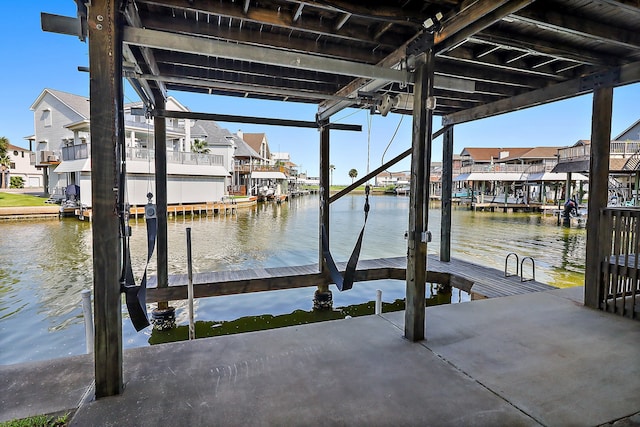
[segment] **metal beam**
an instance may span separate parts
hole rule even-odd
[[[593,89],[583,83],[589,79],[593,79],[593,75],[601,73],[595,73],[583,77],[560,83],[544,88],[524,93],[516,96],[451,114],[443,117],[443,125],[452,125],[467,122],[548,103],[565,99],[588,93]],[[615,87],[640,82],[640,62],[636,62],[619,67],[619,82],[612,85]],[[608,70],[611,72],[616,68]]]
[[[299,69],[318,71],[342,75],[375,79],[380,79],[390,82],[409,83],[411,78],[410,73],[383,67],[329,58],[324,58],[313,55],[294,53],[277,49],[257,47],[230,43],[187,35],[168,33],[160,31],[130,27],[125,27],[124,36],[124,42],[131,45],[168,50],[213,57],[218,57]]]
[[[177,111],[161,109],[156,109],[151,112],[154,117],[188,119],[227,122],[256,124],[308,128],[320,128],[319,122],[295,120],[256,117],[209,113],[204,113],[185,111]],[[357,125],[334,123],[328,123],[327,126],[333,130],[356,131],[362,131],[362,125]]]

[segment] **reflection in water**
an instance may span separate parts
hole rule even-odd
[[[4,364],[51,358],[84,352],[84,328],[80,305],[80,291],[92,287],[91,224],[73,219],[0,223],[0,232],[4,238],[0,260],[0,363]],[[318,200],[312,196],[294,199],[284,204],[261,204],[252,208],[239,210],[237,215],[168,219],[169,274],[186,274],[186,227],[192,227],[194,272],[215,271],[315,264],[318,259]],[[452,255],[502,270],[507,252],[517,252],[521,257],[532,256],[536,261],[536,279],[558,286],[580,286],[583,281],[585,241],[585,230],[556,227],[555,218],[523,213],[511,214],[469,211],[461,208],[453,208]],[[226,322],[249,316],[290,314],[296,310],[309,311],[312,306],[313,288],[300,289],[227,296],[196,300],[196,317],[198,321]],[[404,237],[408,222],[409,197],[373,196],[360,259],[406,256],[406,241]],[[336,261],[347,261],[364,220],[364,195],[346,196],[331,205],[331,249]],[[384,301],[390,303],[404,298],[405,286],[403,281],[387,280],[357,283],[350,292],[334,292],[334,307],[346,307],[363,304],[375,299],[376,289],[382,289]],[[134,274],[139,282],[146,263],[146,230],[144,220],[132,220],[133,234],[131,240]],[[123,335],[125,348],[148,345],[151,331],[136,333],[127,318],[124,309]],[[429,228],[434,236],[428,253],[438,253],[440,216],[437,204],[430,212]],[[187,323],[186,301],[172,302],[177,308],[178,323]],[[452,302],[467,301],[469,296],[453,291]],[[149,266],[150,274],[156,274],[155,256]]]

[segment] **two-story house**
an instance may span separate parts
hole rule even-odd
[[[50,89],[45,89],[30,107],[34,114],[34,121],[36,150],[33,156],[33,164],[44,169],[44,187],[54,198],[63,199],[72,197],[84,206],[91,206],[91,172],[90,157],[91,147],[89,98]],[[223,199],[231,175],[229,167],[233,164],[230,150],[223,149],[215,153],[198,153],[191,150],[195,122],[188,120],[166,119],[167,173],[167,199],[169,204],[193,203]],[[125,136],[127,171],[127,194],[129,204],[143,204],[147,202],[146,194],[155,189],[154,134],[153,119],[141,114],[142,103],[133,103],[124,105]],[[189,111],[172,97],[168,97],[166,110]],[[194,131],[199,132],[202,125]]]
[[[5,182],[3,187],[9,188],[11,184],[11,177],[17,177],[22,178],[22,184],[24,188],[41,188],[43,185],[43,172],[31,164],[30,150],[10,144],[8,144],[7,150],[7,154],[9,158],[9,165],[5,175],[6,182]]]

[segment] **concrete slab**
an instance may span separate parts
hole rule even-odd
[[[427,309],[426,328],[427,340],[423,345],[544,425],[599,425],[640,412],[640,322],[586,308],[576,302],[577,290],[555,290],[548,292],[486,300],[443,307],[431,307]],[[399,327],[404,325],[404,313],[389,313],[384,316]]]
[[[412,343],[402,338],[404,312],[393,313],[237,335],[133,349],[124,353],[125,393],[96,401],[82,400],[93,380],[92,357],[81,356],[20,365],[0,366],[0,420],[71,410],[80,405],[70,424],[75,426],[232,425],[266,426],[275,425],[469,425],[484,426],[507,425],[630,425],[640,411],[640,322],[581,307],[579,290],[555,290],[546,292],[427,308],[427,342]]]
[[[0,422],[24,417],[74,410],[78,407],[92,385],[94,378],[93,357],[89,355],[84,355],[37,362],[13,365],[0,365]]]
[[[378,316],[364,317],[282,329],[155,346],[127,351],[125,359],[126,387],[124,395],[92,402],[80,408],[73,419],[72,425],[113,425],[155,426],[160,425],[241,425],[245,426],[318,425],[495,425],[529,426],[537,423],[420,345],[406,341],[397,328]]]

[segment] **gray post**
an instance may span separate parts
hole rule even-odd
[[[612,112],[613,88],[607,87],[594,90],[593,103],[590,159],[589,178],[589,194],[587,232],[584,301],[585,305],[594,308],[598,308],[603,296],[603,291],[601,286],[602,274],[600,266],[602,247],[601,241],[606,237],[601,234],[601,224],[600,211],[607,206],[608,196],[608,185]]]
[[[89,37],[91,140],[93,228],[92,226],[93,251],[95,326],[95,394],[97,398],[120,394],[123,388],[122,329],[120,279],[122,256],[118,211],[118,189],[120,185],[118,148],[124,135],[122,72],[122,24],[117,2],[93,0],[89,12]]]
[[[426,51],[426,60],[418,63],[415,74],[413,118],[411,180],[408,244],[408,255],[406,277],[405,337],[412,341],[424,340],[425,334],[425,295],[427,244],[422,233],[427,230],[428,220],[429,180],[431,144],[432,110],[427,108],[427,99],[433,92],[434,60],[433,48]]]
[[[452,211],[451,200],[452,196],[453,160],[453,126],[448,126],[443,136],[443,159],[442,182],[441,209],[441,228],[440,251],[440,260],[446,262],[450,262],[451,242],[451,219]]]

